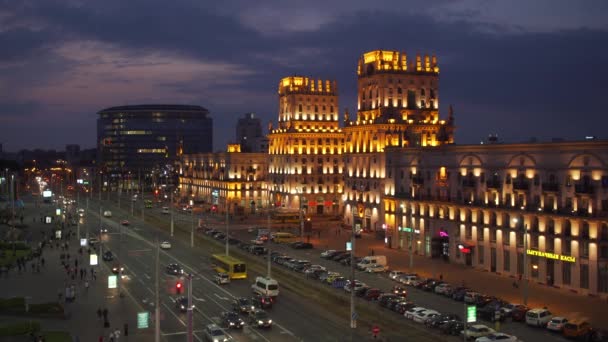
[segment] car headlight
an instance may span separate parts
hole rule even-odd
[[[253,306],[251,306],[251,310],[254,310],[256,308]]]
[[[258,323],[259,324],[263,324],[263,321],[259,320]]]
[[[182,309],[185,309],[185,306],[184,305],[180,305],[181,310]]]
[[[213,342],[219,342],[219,340],[215,338],[214,337]]]
[[[229,322],[230,326],[234,326],[234,322],[230,322],[230,324]]]
[[[268,323],[271,324],[272,322],[272,320],[269,320]]]

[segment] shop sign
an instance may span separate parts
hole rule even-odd
[[[527,252],[528,255],[536,256],[551,259],[557,260],[574,263],[577,259],[573,256],[563,255],[552,253],[533,250],[528,249]]]

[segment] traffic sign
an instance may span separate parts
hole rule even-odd
[[[352,242],[348,241],[347,243],[346,241],[346,251],[352,251]]]
[[[476,312],[476,306],[474,305],[469,305],[471,306],[467,306],[467,311],[466,316],[467,323],[472,323],[477,321]]]
[[[137,315],[137,325],[138,329],[142,329],[150,327],[149,326],[149,312],[139,312]]]
[[[354,320],[358,319],[358,314],[357,312],[353,312],[351,316],[351,319]]]
[[[90,257],[90,265],[93,266],[98,265],[98,256],[95,254],[91,254]]]
[[[108,277],[108,288],[113,289],[117,287],[117,276],[115,275],[111,275],[109,276]]]

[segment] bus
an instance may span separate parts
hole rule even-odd
[[[231,256],[228,256],[224,254],[212,254],[211,260],[214,270],[218,272],[225,273],[229,275],[231,279],[247,279],[247,269],[245,263]]]
[[[296,242],[301,240],[300,237],[288,232],[277,232],[271,234],[271,241],[275,242],[276,243],[291,243]]]
[[[144,203],[145,203],[145,207],[147,208],[151,208],[153,207],[153,203],[152,200],[145,200]]]
[[[298,210],[292,211],[294,210],[283,210],[279,209],[272,212],[271,217],[273,220],[278,221],[281,223],[299,223],[300,221],[300,213]]]

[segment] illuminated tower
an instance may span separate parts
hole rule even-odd
[[[338,122],[338,99],[336,81],[316,80],[307,77],[293,76],[284,78],[279,82],[279,105],[278,126],[274,129],[270,123],[269,132],[269,177],[273,203],[278,207],[298,209],[302,198],[301,206],[308,215],[321,214],[339,214],[340,196],[342,192],[342,172],[343,162],[341,154],[343,149],[344,137]]]
[[[349,118],[347,112],[344,122],[345,146],[345,165],[348,165],[345,175],[345,222],[350,223],[353,218],[351,208],[356,200],[364,207],[357,211],[356,220],[364,229],[371,230],[391,229],[393,227],[383,227],[383,211],[381,197],[387,193],[384,180],[393,176],[386,173],[384,149],[389,146],[414,147],[430,147],[453,143],[453,116],[447,121],[439,120],[439,67],[435,56],[421,56],[409,57],[403,52],[377,50],[365,53],[359,59],[357,68],[358,82],[358,110],[355,118]]]

